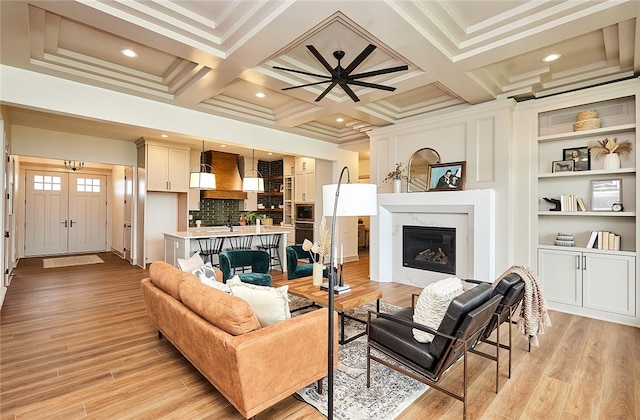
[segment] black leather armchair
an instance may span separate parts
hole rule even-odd
[[[481,284],[457,296],[449,305],[445,315],[437,331],[423,325],[413,322],[413,307],[404,308],[393,314],[386,314],[370,311],[368,318],[367,379],[367,387],[370,387],[370,362],[374,360],[388,367],[422,382],[446,394],[463,402],[463,412],[466,419],[467,383],[467,352],[476,345],[499,304],[502,296],[492,296],[493,290],[489,284]],[[438,382],[445,371],[461,358],[463,362],[463,390],[461,395],[441,386]],[[423,343],[416,341],[411,331],[415,328],[435,335],[431,343]],[[398,363],[392,363],[376,355],[378,351]]]

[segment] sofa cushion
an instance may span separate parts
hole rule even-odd
[[[227,285],[230,286],[232,294],[246,300],[249,304],[259,321],[261,326],[265,327],[290,318],[291,316],[288,301],[288,286],[282,286],[277,288],[244,283],[237,275],[227,281]]]
[[[231,295],[205,285],[194,277],[183,282],[180,286],[180,296],[184,305],[209,322],[220,329],[234,336],[241,335],[256,330],[260,329],[260,324],[248,303],[243,299]]]
[[[179,285],[186,279],[193,278],[193,275],[179,270],[175,267],[163,261],[157,261],[152,263],[149,269],[149,274],[151,282],[156,286],[176,299],[180,301]]]
[[[192,272],[202,283],[206,285],[223,291],[227,293],[231,292],[228,285],[220,281],[216,275],[216,270],[209,261],[202,266],[196,269]]]
[[[461,280],[455,277],[450,277],[430,284],[424,288],[419,297],[413,315],[413,321],[431,328],[437,331],[451,301],[463,292],[463,288]],[[427,343],[433,340],[433,335],[417,329],[413,329],[413,334],[415,339],[420,342]]]
[[[186,259],[177,258],[179,268],[183,271],[190,273],[198,268],[202,267],[205,264],[198,250],[190,257]]]

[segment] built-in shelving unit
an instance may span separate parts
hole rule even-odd
[[[617,95],[600,89],[599,94],[585,95],[584,102],[578,104],[575,96],[558,97],[539,100],[533,108],[538,125],[535,137],[537,154],[535,162],[537,169],[533,189],[536,204],[534,225],[536,230],[537,270],[543,284],[545,296],[551,308],[587,316],[635,325],[639,325],[636,262],[638,242],[637,206],[638,184],[637,174],[638,146],[636,133],[637,121],[637,95],[630,95],[628,90]],[[620,169],[605,169],[602,157],[589,156],[588,166],[582,170],[553,173],[554,162],[567,160],[566,150],[587,148],[590,143],[614,136],[618,141],[629,140],[633,146],[632,153],[621,157]],[[592,181],[620,180],[624,211],[592,211]],[[620,236],[620,250],[586,248],[592,231],[612,232]],[[557,199],[569,195],[582,198],[587,211],[550,211],[554,206],[543,198]],[[601,128],[577,131],[572,128],[579,112],[597,110]],[[576,246],[555,246],[558,233],[571,233]]]

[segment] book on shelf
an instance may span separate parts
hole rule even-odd
[[[585,212],[587,211],[586,207],[582,198],[577,196],[573,194],[560,194],[560,211],[565,212],[574,212],[581,211]]]
[[[604,250],[620,250],[621,236],[609,231],[592,231],[589,237],[587,244],[584,248],[590,248]]]
[[[576,199],[578,205],[579,211],[586,212],[586,207],[582,198],[581,197],[577,197],[577,201]]]

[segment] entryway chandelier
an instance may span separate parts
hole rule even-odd
[[[215,172],[212,166],[205,163],[204,158],[205,151],[204,140],[202,142],[202,152],[200,156],[200,163],[192,168],[190,175],[190,180],[189,187],[193,189],[208,190],[216,190],[216,179]],[[198,170],[194,171],[197,165]]]
[[[76,172],[84,168],[84,162],[79,162],[68,160],[70,161],[64,160],[64,165],[66,169]]]

